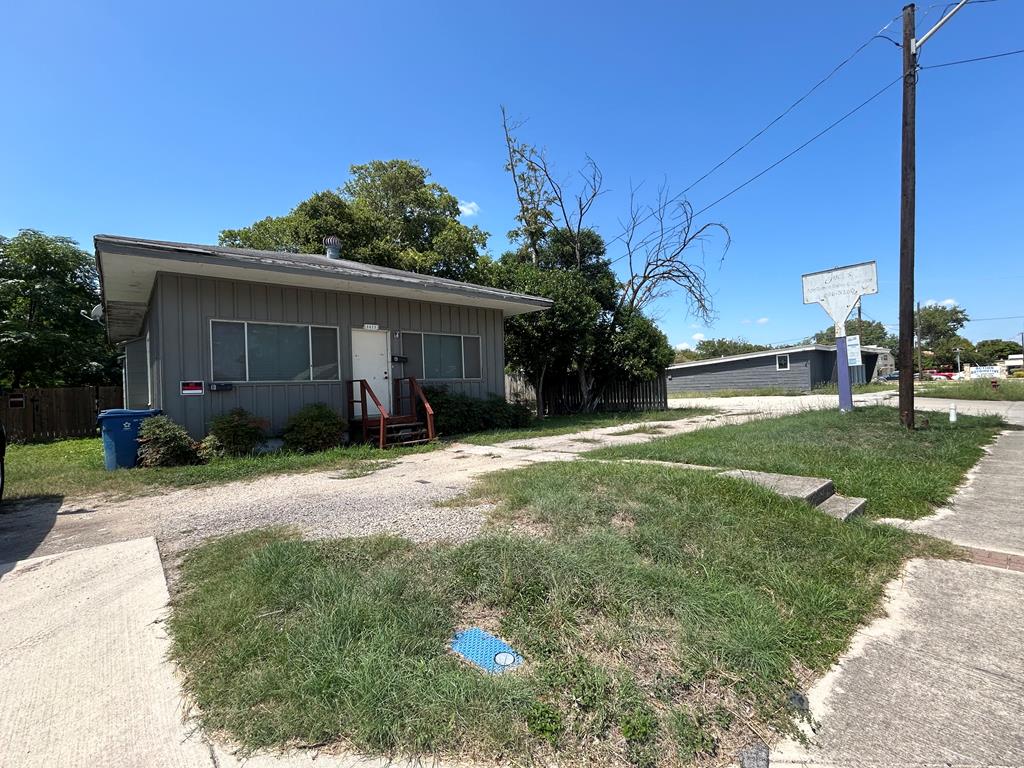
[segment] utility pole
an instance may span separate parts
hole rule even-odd
[[[908,429],[915,429],[912,348],[914,333],[915,204],[916,200],[916,84],[917,56],[915,48],[915,7],[912,2],[903,8],[903,35],[902,39],[903,69],[901,184],[900,239],[899,338],[899,407],[901,423]]]
[[[961,350],[959,347],[955,348],[956,360],[957,373],[961,373],[961,357],[960,359]]]
[[[914,428],[914,400],[912,358],[912,335],[914,328],[915,213],[916,193],[916,77],[919,50],[951,17],[967,4],[969,0],[960,1],[919,39],[915,40],[915,7],[912,2],[903,8],[903,80],[901,206],[900,225],[899,356],[900,360],[899,407],[901,421],[909,430]],[[920,369],[920,356],[917,364]]]

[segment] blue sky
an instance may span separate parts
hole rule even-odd
[[[219,230],[285,212],[312,192],[343,184],[349,164],[394,157],[416,159],[462,200],[479,208],[468,220],[491,232],[491,253],[500,255],[516,209],[505,172],[499,106],[528,121],[521,138],[544,145],[566,176],[589,154],[602,166],[606,188],[591,221],[608,239],[618,234],[632,182],[651,194],[664,179],[677,191],[702,175],[900,12],[900,2],[747,2],[427,3],[247,2],[93,3],[8,3],[1,15],[4,43],[0,48],[0,234],[28,227],[73,237],[89,247],[96,232],[213,243]],[[694,343],[694,335],[739,336],[761,343],[793,342],[828,324],[822,309],[801,304],[801,273],[874,258],[879,264],[879,294],[863,302],[867,317],[895,324],[897,300],[900,96],[898,84],[822,139],[705,214],[729,226],[734,242],[724,260],[709,246],[706,260],[718,317],[710,329],[693,321],[681,296],[665,298],[653,310],[674,344]],[[1024,203],[1024,56],[922,72],[919,89],[917,295],[921,302],[955,300],[977,319],[1024,315],[1024,261],[1020,229]],[[900,74],[900,50],[876,40],[825,86],[737,158],[688,193],[696,208],[703,207],[785,154]],[[923,65],[1024,48],[1024,1],[999,0],[966,7],[923,48]],[[974,340],[1020,334],[1024,319],[972,322],[964,333]],[[943,5],[918,8],[919,28],[935,23]],[[886,32],[899,38],[898,20]]]

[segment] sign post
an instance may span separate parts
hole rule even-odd
[[[850,360],[846,335],[846,321],[861,295],[877,294],[876,262],[872,261],[806,274],[802,278],[804,304],[819,303],[834,321],[837,355],[836,369],[838,382],[840,412],[847,412],[853,409],[852,394],[849,369],[851,364],[859,364]],[[859,335],[856,340],[856,354],[860,357]]]

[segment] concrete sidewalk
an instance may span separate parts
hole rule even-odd
[[[1014,569],[1008,553],[1024,552],[1024,431],[1007,431],[998,438],[944,511],[914,522],[889,522],[987,552],[1003,552],[1008,569],[957,561],[916,560],[909,563],[901,578],[889,584],[885,609],[888,614],[858,632],[844,656],[808,693],[815,730],[807,730],[808,744],[786,741],[771,756],[771,766],[806,766],[896,768],[1007,768],[1024,766],[1024,592],[1024,573]],[[1001,416],[1019,418],[1024,412],[1014,404],[996,403]],[[977,403],[959,412],[990,413],[990,403]],[[978,562],[999,563],[998,557],[975,557]],[[947,403],[922,403],[939,409]]]
[[[1024,574],[953,561],[916,560],[909,562],[903,577],[889,585],[885,608],[889,615],[861,630],[840,662],[808,692],[812,716],[819,726],[810,736],[810,747],[787,740],[772,753],[770,766],[806,766],[894,768],[1004,768],[1024,766],[1024,642]]]

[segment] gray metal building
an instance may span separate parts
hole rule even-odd
[[[324,402],[348,418],[349,381],[365,378],[386,407],[391,407],[391,380],[408,376],[475,397],[505,394],[503,321],[506,316],[542,310],[551,305],[546,299],[325,256],[249,250],[100,235],[94,238],[109,340],[125,348],[125,407],[159,407],[197,438],[205,435],[211,418],[239,406],[267,420],[273,433],[280,430],[290,415],[308,403]]]
[[[693,391],[749,390],[772,388],[805,392],[817,387],[837,383],[836,360],[836,346],[808,344],[798,346],[675,364],[666,369],[667,389],[670,395],[674,392]],[[851,369],[851,379],[855,384],[872,380],[879,353],[886,351],[877,347],[862,347],[863,366]]]

